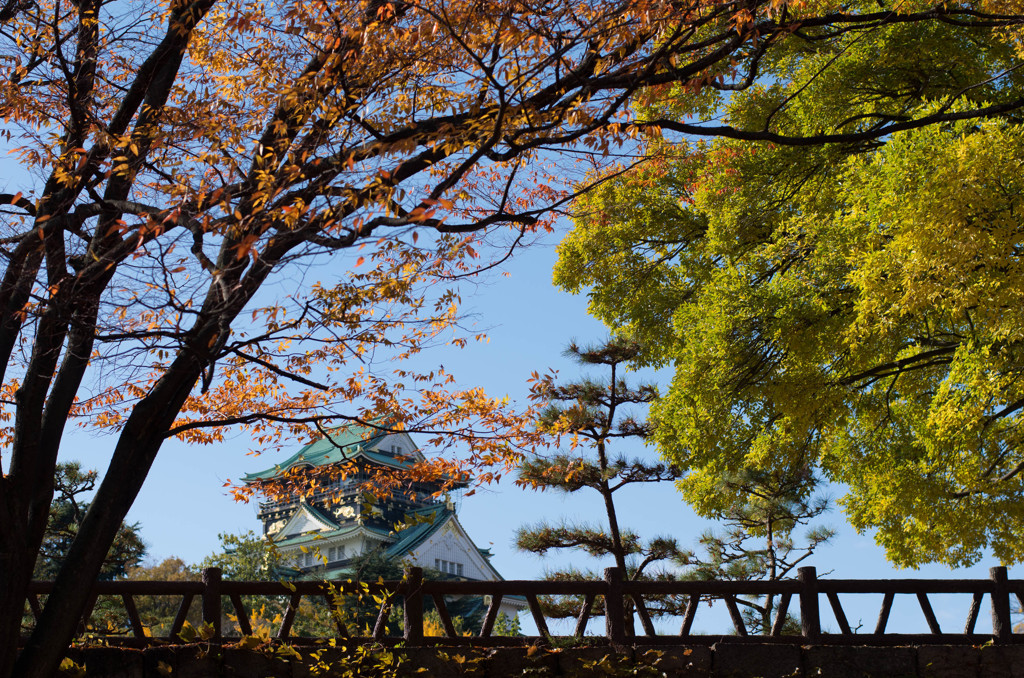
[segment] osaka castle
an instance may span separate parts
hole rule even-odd
[[[459,522],[453,502],[435,498],[439,483],[417,482],[400,487],[371,502],[359,487],[381,467],[401,471],[425,458],[409,435],[403,432],[385,433],[355,425],[333,431],[327,436],[309,444],[278,465],[242,478],[248,484],[271,480],[286,473],[330,466],[346,466],[345,477],[336,476],[307,496],[276,497],[260,504],[258,515],[263,524],[263,537],[274,542],[282,561],[311,576],[325,579],[348,578],[353,557],[379,550],[384,557],[404,565],[436,570],[445,578],[486,581],[503,579],[489,562],[490,550],[478,548]],[[514,597],[503,599],[500,611],[512,618],[527,605]]]

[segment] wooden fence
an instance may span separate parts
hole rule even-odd
[[[618,568],[607,568],[604,581],[424,581],[421,568],[407,568],[405,580],[370,584],[312,581],[254,582],[222,580],[219,568],[204,569],[201,582],[117,581],[97,582],[92,596],[119,596],[132,630],[117,643],[136,645],[178,641],[193,599],[201,598],[202,616],[211,632],[209,642],[229,641],[222,628],[225,613],[233,613],[242,635],[254,633],[242,596],[286,596],[287,604],[275,637],[300,642],[314,639],[294,637],[292,630],[302,598],[321,599],[334,609],[345,596],[371,593],[381,602],[371,636],[355,636],[335,614],[336,638],[384,642],[403,642],[407,645],[507,645],[552,639],[542,600],[543,596],[571,596],[581,601],[572,637],[621,646],[632,644],[708,644],[722,641],[796,644],[893,645],[1015,643],[1024,637],[1014,633],[1011,618],[1011,595],[1024,610],[1024,581],[1009,581],[1005,567],[991,567],[989,579],[967,580],[922,579],[880,580],[818,579],[814,567],[803,567],[794,581],[682,581],[636,582],[624,580]],[[178,612],[166,638],[151,638],[135,604],[135,596],[181,596]],[[540,635],[516,638],[494,637],[493,633],[501,601],[511,596],[526,602]],[[849,594],[880,594],[884,597],[873,632],[861,634],[850,626],[839,596]],[[896,595],[915,596],[930,631],[925,634],[889,633],[889,618]],[[483,597],[486,607],[481,626],[472,637],[458,636],[447,606],[448,599],[467,596]],[[750,635],[740,613],[739,598],[772,595],[778,602],[769,634]],[[953,632],[941,629],[928,595],[963,594],[972,596],[963,629]],[[724,602],[733,624],[733,636],[691,634],[701,603]],[[667,600],[677,601],[679,632],[658,631],[652,609]],[[424,602],[432,599],[445,636],[424,635]],[[838,626],[838,633],[823,633],[820,613],[822,598],[829,604]],[[387,619],[395,604],[403,607],[402,635],[387,634]],[[51,582],[32,582],[30,607],[37,617],[40,610],[39,596],[49,594]],[[975,629],[986,594],[990,604],[992,633],[977,633]],[[594,636],[593,616],[604,616],[603,632]],[[788,630],[785,621],[799,618],[800,634]],[[634,614],[643,633],[631,634]],[[82,627],[93,612],[91,605]]]

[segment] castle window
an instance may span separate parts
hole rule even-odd
[[[328,562],[332,562],[336,560],[336,548],[334,547],[329,547]]]
[[[435,569],[436,569],[443,573],[461,576],[463,575],[463,564],[440,559],[435,559]]]

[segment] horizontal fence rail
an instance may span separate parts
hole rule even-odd
[[[79,631],[86,632],[100,596],[120,599],[127,627],[99,633],[107,643],[139,645],[196,640],[195,633],[183,633],[195,600],[201,610],[201,640],[220,644],[253,635],[255,613],[243,597],[276,597],[284,609],[275,620],[274,638],[294,642],[324,640],[328,636],[304,637],[292,634],[303,600],[316,601],[332,612],[334,638],[363,642],[403,642],[407,645],[511,645],[549,641],[556,636],[550,631],[546,604],[553,598],[578,604],[572,635],[562,637],[621,646],[632,644],[706,644],[724,642],[869,645],[1020,643],[1024,636],[1014,632],[1011,616],[1011,596],[1024,611],[1024,581],[1008,581],[1006,567],[991,567],[989,579],[969,580],[919,579],[883,580],[817,579],[815,567],[800,567],[798,579],[770,581],[628,581],[618,568],[606,568],[604,581],[461,581],[423,580],[421,568],[406,568],[404,580],[369,583],[346,581],[223,581],[220,568],[203,569],[202,581],[113,581],[96,583]],[[153,638],[136,605],[136,597],[172,597],[179,602],[167,635]],[[850,625],[839,595],[882,594],[877,621],[871,632],[861,633]],[[889,632],[889,618],[897,595],[915,597],[929,629],[925,635]],[[510,599],[529,611],[539,635],[497,638],[495,629],[501,603]],[[946,594],[971,596],[962,631],[942,630],[929,596]],[[693,633],[699,609],[723,602],[733,625],[732,635]],[[473,597],[483,600],[484,610],[480,627],[459,635],[449,609],[452,601]],[[747,600],[772,597],[771,629],[759,634],[751,633],[740,610]],[[374,623],[358,630],[340,610],[353,600],[376,611]],[[49,595],[53,582],[32,582],[28,608],[37,619],[41,611],[40,597]],[[434,609],[444,635],[426,636],[424,606]],[[975,629],[987,595],[992,633],[978,633]],[[839,631],[823,632],[821,612],[827,604]],[[659,631],[655,621],[676,620],[678,632]],[[237,637],[225,633],[225,621],[236,626]],[[593,617],[604,617],[603,627],[596,632]]]

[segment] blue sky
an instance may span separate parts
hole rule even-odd
[[[558,233],[517,253],[502,269],[509,275],[494,273],[463,288],[463,305],[479,329],[488,332],[489,341],[459,350],[447,347],[423,358],[441,363],[466,386],[483,385],[491,395],[504,395],[523,403],[528,392],[526,380],[532,370],[558,369],[564,378],[576,377],[578,370],[561,355],[567,340],[598,341],[607,334],[602,325],[586,314],[586,297],[568,295],[550,284]],[[294,453],[292,449],[256,457],[248,456],[251,441],[244,435],[215,446],[189,446],[173,440],[163,448],[128,519],[139,522],[154,562],[173,555],[195,563],[218,548],[218,534],[259,530],[255,505],[234,502],[223,485],[246,473],[268,467]],[[543,520],[600,521],[604,513],[596,497],[519,490],[508,479],[461,501],[460,520],[479,546],[492,548],[495,565],[507,580],[539,578],[547,568],[570,562],[580,567],[608,565],[573,556],[547,560],[516,551],[512,543],[516,528]],[[892,568],[870,535],[858,535],[845,525],[842,515],[834,510],[823,522],[840,529],[833,545],[822,548],[809,562],[822,574],[836,578],[947,577],[988,577],[988,567],[998,564],[988,559],[971,569],[952,571],[943,566],[929,566],[914,572]],[[620,493],[620,522],[644,536],[667,535],[693,546],[702,532],[713,524],[694,515],[670,484]],[[63,459],[75,459],[102,472],[112,437],[77,435],[61,450]],[[944,598],[933,603],[944,630],[961,628],[970,598]],[[927,631],[915,600],[897,600],[890,624],[911,631]],[[846,611],[851,623],[873,628],[881,596],[861,598]],[[709,615],[704,623],[722,631],[727,623],[724,611]],[[665,383],[668,375],[642,374],[635,378]],[[622,449],[622,453],[656,456],[652,449]],[[987,614],[982,614],[978,631],[987,628]],[[830,494],[841,495],[842,488],[835,487]]]

